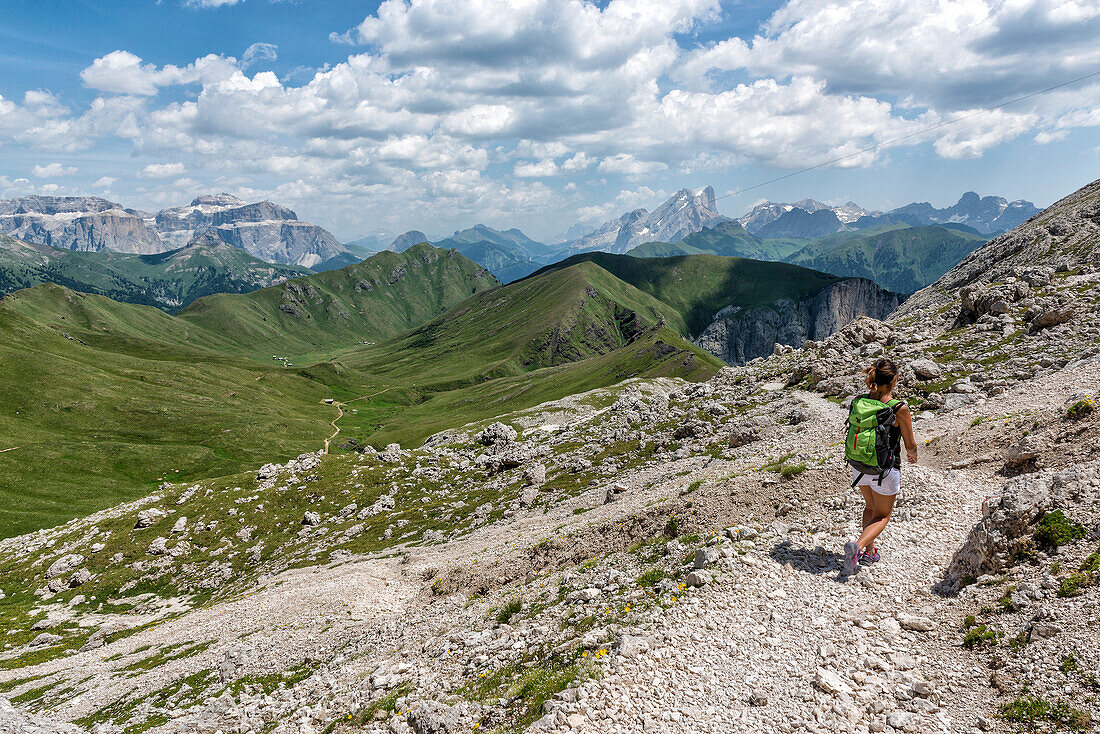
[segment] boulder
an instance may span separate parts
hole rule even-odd
[[[694,555],[694,565],[696,569],[701,569],[717,563],[719,556],[719,552],[717,548],[711,547],[697,548]]]
[[[988,500],[983,508],[983,518],[971,531],[965,543],[955,554],[949,566],[946,578],[948,584],[957,588],[967,580],[973,580],[985,574],[997,573],[1015,563],[1018,556],[1031,542],[1030,533],[1032,526],[1052,505],[1052,482],[1049,477],[1035,474],[1026,474],[1006,481],[1001,497]]]
[[[83,563],[84,557],[79,554],[67,554],[54,562],[46,571],[46,578],[50,579],[67,574],[73,571]]]
[[[618,651],[621,656],[628,659],[637,658],[650,650],[648,641],[641,637],[630,635],[624,635],[619,639]]]
[[[524,469],[523,478],[526,485],[533,486],[538,486],[546,483],[546,467],[541,464],[531,464]]]
[[[761,430],[758,426],[746,423],[732,426],[729,431],[729,437],[728,441],[731,448],[738,448],[758,440],[761,435]]]
[[[515,429],[500,422],[494,422],[478,434],[477,441],[487,446],[501,446],[510,444],[515,441],[518,435]]]
[[[935,622],[927,617],[912,615],[905,613],[900,613],[896,615],[896,619],[901,628],[906,630],[926,632],[933,631],[937,626]]]
[[[416,734],[456,734],[460,729],[460,717],[458,709],[439,702],[429,700],[417,704],[409,713],[407,719],[409,725]]]
[[[1017,469],[1039,460],[1043,447],[1041,441],[1035,436],[1027,435],[1006,450],[1004,459],[1005,465],[1011,468]]]
[[[68,584],[70,588],[76,588],[90,581],[93,575],[85,568],[78,568],[69,579]]]
[[[1075,312],[1073,303],[1044,309],[1034,316],[1031,320],[1031,330],[1036,331],[1068,322],[1073,316]]]
[[[816,672],[814,680],[815,686],[826,693],[837,694],[844,693],[846,694],[851,692],[851,687],[840,678],[839,674],[820,667]]]
[[[61,635],[43,632],[32,639],[28,644],[29,647],[40,647],[52,645],[59,643],[62,639]]]
[[[918,380],[931,380],[936,379],[942,376],[944,372],[942,366],[931,360],[927,359],[919,359],[914,361],[909,365]]]
[[[135,526],[137,528],[143,528],[152,526],[162,518],[166,516],[165,512],[157,508],[147,508],[139,512]]]
[[[321,524],[322,519],[319,513],[312,511],[307,511],[303,517],[302,524],[308,526],[316,526]]]
[[[698,569],[689,573],[686,579],[687,584],[692,587],[703,587],[710,583],[712,579],[709,573],[703,570]]]

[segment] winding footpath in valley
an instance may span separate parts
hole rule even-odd
[[[338,416],[329,423],[335,431],[324,441],[323,453],[328,454],[331,441],[335,439],[340,432],[340,428],[337,424],[340,419],[344,416],[344,412],[343,408],[351,403],[370,398],[375,397],[395,388],[389,387],[377,392],[350,399],[346,401],[332,403],[338,408]]]

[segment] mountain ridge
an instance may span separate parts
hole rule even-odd
[[[31,242],[69,250],[122,252],[134,254],[154,254],[181,247],[196,236],[214,230],[224,240],[265,261],[313,267],[348,251],[328,231],[316,225],[300,221],[293,210],[266,200],[250,204],[228,193],[197,196],[188,206],[164,209],[154,214],[138,211],[98,197],[70,197],[32,196],[0,201],[0,232]]]
[[[216,293],[243,293],[311,273],[307,269],[270,263],[256,258],[209,233],[196,238],[182,248],[144,255],[106,251],[90,252],[59,249],[43,244],[28,243],[0,234],[0,294],[48,282],[56,283],[80,292],[103,295],[122,302],[154,306],[173,313],[198,298]]]

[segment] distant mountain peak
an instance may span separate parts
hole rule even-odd
[[[212,206],[219,206],[223,207],[232,206],[240,206],[247,203],[243,200],[231,194],[225,192],[217,194],[209,194],[201,195],[193,199],[190,204],[191,207]]]
[[[419,243],[428,241],[427,237],[422,231],[416,230],[410,230],[398,236],[390,243],[388,249],[397,252],[402,252]]]
[[[715,190],[709,185],[697,190],[682,188],[651,212],[643,207],[626,213],[571,241],[566,246],[572,253],[599,250],[622,254],[648,241],[676,242],[693,233],[721,222],[724,218],[717,212]]]

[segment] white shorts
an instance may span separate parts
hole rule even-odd
[[[896,468],[886,473],[882,479],[881,485],[879,484],[877,475],[869,474],[865,474],[859,478],[860,471],[852,469],[852,481],[857,483],[857,477],[859,477],[857,486],[869,486],[875,493],[888,496],[895,495],[900,491],[900,470]]]

